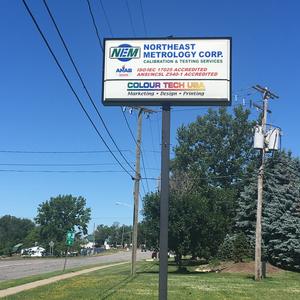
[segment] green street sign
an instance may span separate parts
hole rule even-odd
[[[66,245],[70,246],[73,245],[75,236],[75,232],[73,231],[68,231],[66,237]]]

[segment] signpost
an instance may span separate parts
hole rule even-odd
[[[53,252],[54,242],[52,241],[49,242],[50,251],[50,255],[53,256]]]
[[[169,162],[170,140],[170,107],[176,105],[182,105],[186,106],[195,105],[200,106],[231,105],[231,37],[225,38],[188,38],[108,39],[104,39],[104,59],[102,100],[104,105],[111,106],[143,106],[147,105],[156,106],[162,106],[162,142],[161,165],[160,231],[160,243],[159,300],[167,299],[168,249],[168,211],[169,189]]]
[[[70,245],[71,247],[74,243],[75,236],[75,232],[73,231],[68,231],[66,235],[66,245],[68,246],[66,251],[64,264],[63,271],[65,271],[65,269],[67,261],[67,256],[69,251]]]
[[[69,231],[67,232],[66,241],[66,245],[68,246],[72,246],[74,242],[75,234],[75,232],[73,231]]]

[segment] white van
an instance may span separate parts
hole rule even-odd
[[[44,256],[44,255],[46,251],[44,248],[37,246],[29,248],[25,249],[22,249],[21,251],[21,255],[24,256],[36,257],[40,257]]]

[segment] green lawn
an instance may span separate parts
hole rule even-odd
[[[201,299],[205,300],[216,299],[234,299],[238,300],[245,299],[257,299],[261,300],[268,299],[289,300],[300,299],[300,273],[284,272],[277,273],[266,279],[261,282],[255,282],[250,274],[239,274],[217,273],[201,274],[193,272],[191,268],[185,273],[178,273],[175,266],[169,267],[169,299]],[[136,277],[132,279],[129,275],[130,265],[124,265],[103,270],[96,271],[92,273],[66,280],[9,297],[6,299],[28,299],[32,300],[37,299],[62,299],[66,300],[71,299],[144,299],[157,299],[158,291],[158,265],[154,263],[148,263],[144,262],[139,264],[138,273]]]

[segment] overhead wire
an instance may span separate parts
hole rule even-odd
[[[142,0],[140,0],[140,6],[142,18],[144,29],[146,37],[148,36],[147,29],[145,21],[144,11],[143,9]]]
[[[0,163],[0,166],[52,166],[64,166],[68,167],[79,166],[98,166],[117,165],[117,163]]]
[[[79,151],[36,151],[18,150],[0,150],[0,153],[4,153],[21,154],[83,154],[102,153],[110,153],[110,151],[108,150],[97,150]],[[126,152],[133,152],[130,150],[121,150],[119,151]],[[117,150],[110,150],[113,152],[117,152]]]
[[[126,171],[122,170],[27,170],[9,169],[0,169],[0,172],[4,172],[23,173],[122,173]]]
[[[116,163],[0,163],[0,166],[13,166],[32,167],[73,167],[94,166],[114,166],[119,165]],[[157,168],[148,168],[148,170],[160,170]]]
[[[136,33],[134,28],[132,16],[129,5],[128,0],[124,1],[126,2],[126,4],[129,16],[131,27],[134,35],[136,38]]]
[[[155,151],[154,140],[154,136],[153,132],[152,123],[151,117],[150,116],[149,121],[150,132],[152,145],[153,150],[154,151]],[[158,165],[159,165],[156,155],[154,155],[154,152],[153,153],[154,160],[157,166]]]
[[[81,83],[82,83],[84,89],[89,99],[89,100],[97,114],[109,137],[121,156],[129,167],[130,169],[134,170],[130,163],[129,163],[127,159],[121,151],[115,140],[112,136],[109,130],[94,101],[88,89],[87,88],[82,76],[80,73],[78,68],[73,58],[65,41],[58,26],[52,13],[48,5],[47,4],[46,0],[43,0],[43,2],[55,28],[66,51],[71,62]]]
[[[159,117],[158,118],[158,114],[156,114],[157,118],[157,122],[154,123],[156,123],[156,127],[158,140],[158,143],[161,147],[161,143],[160,145],[162,139],[161,132],[160,128],[161,128],[163,127],[159,125],[162,125],[160,121],[161,121]]]
[[[112,30],[109,20],[108,16],[106,12],[106,10],[103,4],[102,0],[99,0],[104,16],[109,29],[110,35],[113,36]],[[96,24],[95,25],[96,27]]]
[[[100,46],[103,52],[104,47],[103,49],[103,47],[101,39],[96,25],[94,16],[91,8],[90,2],[91,1],[87,0],[87,2],[89,10],[90,16],[91,14],[92,21],[94,25],[96,31],[96,35],[97,35]]]
[[[113,36],[109,19],[107,13],[103,4],[101,0],[100,1],[101,7],[103,11],[105,18],[106,21],[108,25],[108,27],[110,31],[110,35]],[[130,134],[132,137],[136,145],[137,143],[137,142],[134,136],[127,119],[125,114],[121,107],[120,108],[126,123],[127,127],[129,130]],[[145,165],[144,162],[143,152],[140,146],[141,157],[142,159],[143,168],[145,175],[145,179],[146,177],[147,178]],[[98,29],[96,22],[93,22],[94,27],[96,32],[99,32]],[[148,187],[148,192],[150,191],[149,186],[147,179],[146,179],[147,189]],[[145,193],[145,189],[142,181],[142,186],[144,190],[144,194]],[[104,52],[103,49],[104,48],[101,48],[102,52]],[[90,0],[86,0],[88,1]]]
[[[250,176],[247,174],[242,175],[236,174],[232,174],[234,175],[230,175],[214,176],[198,177],[190,177],[190,179],[202,180],[213,179],[220,179],[236,177],[241,177]],[[147,179],[151,180],[158,180],[158,178],[150,177],[150,178]],[[179,179],[174,179],[170,178],[170,181],[176,181]],[[241,178],[237,178],[239,179]]]
[[[35,18],[25,0],[22,0],[22,1],[36,28],[41,36],[47,47],[55,62],[67,83],[72,92],[81,108],[94,129],[106,147],[122,169],[133,179],[132,175],[123,165],[111,150],[111,149],[99,131],[93,120],[91,118],[75,90],[66,74],[58,60],[51,47],[48,41],[37,22]]]
[[[122,113],[125,120],[125,122],[127,126],[131,136],[137,146],[137,142],[135,138],[131,128],[129,124],[128,120],[123,110],[122,109]],[[147,177],[146,174],[146,170],[144,162],[143,153],[141,150],[141,146],[140,148],[139,146],[140,150],[142,163],[145,175],[145,177]],[[150,192],[148,181],[146,178],[147,189],[148,187],[148,192]],[[141,179],[142,186],[145,194],[146,194],[145,192],[145,188],[142,180]]]

